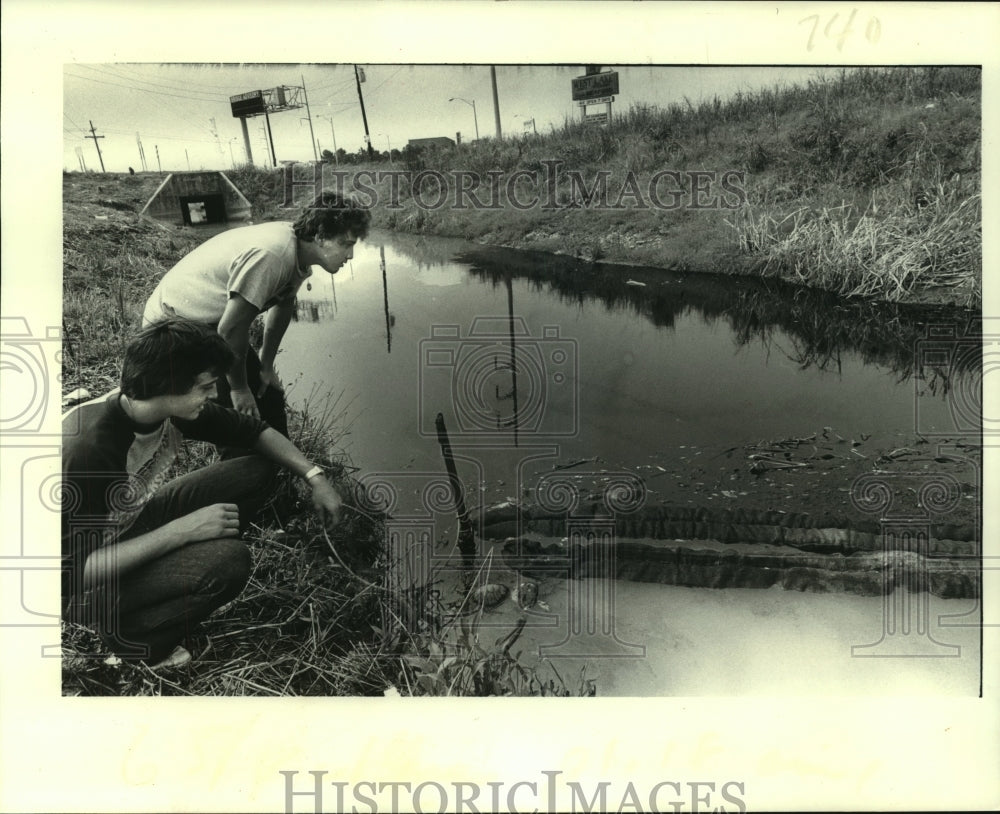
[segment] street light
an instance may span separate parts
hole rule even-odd
[[[326,115],[318,114],[317,118],[326,118],[330,121],[331,129],[331,135],[333,142],[333,152],[335,159],[335,164],[339,167],[339,157],[337,154],[337,147],[334,129],[333,116],[331,115]]]
[[[459,101],[464,102],[472,107],[474,115],[474,119],[476,136],[476,140],[479,140],[478,120],[477,116],[475,100],[470,101],[460,97],[451,97],[448,102]]]
[[[393,164],[391,153],[391,146],[388,134],[382,133],[377,133],[376,135],[386,136],[387,141],[387,151],[389,156],[390,164]]]

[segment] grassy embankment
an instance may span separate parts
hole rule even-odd
[[[69,695],[380,695],[391,686],[404,695],[566,694],[587,691],[587,686],[572,688],[521,665],[509,650],[520,630],[500,642],[481,640],[477,614],[463,615],[433,599],[428,591],[387,589],[383,517],[366,502],[349,476],[351,463],[337,450],[344,423],[338,401],[314,393],[304,408],[290,413],[290,436],[307,455],[334,473],[346,501],[342,523],[328,535],[318,526],[301,486],[287,479],[247,539],[254,557],[253,573],[243,595],[216,614],[190,644],[196,659],[181,670],[160,675],[146,667],[112,659],[91,631],[75,625],[63,625],[63,691]],[[143,303],[161,275],[199,240],[197,233],[167,229],[137,216],[161,179],[156,176],[71,175],[64,178],[64,392],[83,386],[96,395],[116,386],[124,345],[139,326]],[[208,463],[215,453],[209,445],[190,443],[176,466],[177,474]]]
[[[761,274],[858,298],[977,306],[981,296],[981,217],[980,172],[981,76],[977,68],[926,68],[861,69],[795,86],[738,94],[730,99],[658,108],[634,105],[605,128],[588,128],[573,120],[549,133],[483,141],[404,157],[410,170],[469,171],[486,180],[488,171],[502,171],[502,185],[516,171],[535,173],[539,181],[518,181],[515,191],[522,201],[537,193],[545,201],[546,160],[561,159],[555,208],[435,209],[415,205],[404,183],[400,209],[376,208],[375,224],[402,231],[463,237],[489,244],[567,253],[580,257],[694,271]],[[651,177],[664,170],[742,171],[747,202],[738,209],[692,209],[690,190],[675,199],[670,178],[656,186],[662,203],[680,200],[677,209],[642,208],[626,197],[620,210],[586,203],[568,173],[577,170],[589,191],[600,172],[607,171],[608,201],[614,205],[631,172],[646,202]],[[699,201],[737,202],[716,183]],[[433,202],[438,194],[435,180],[424,180],[422,201]],[[390,169],[383,164],[339,167],[349,173]],[[280,185],[273,179],[263,181],[273,197],[281,197]],[[390,199],[388,179],[377,186],[381,202]],[[491,200],[488,186],[475,191],[481,201]],[[280,211],[263,206],[258,213],[281,218]],[[261,181],[244,176],[249,187]]]

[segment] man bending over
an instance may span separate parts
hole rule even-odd
[[[295,295],[316,264],[332,275],[352,258],[355,242],[367,236],[371,214],[351,199],[332,192],[320,195],[292,222],[272,222],[233,229],[216,235],[189,253],[164,275],[147,302],[143,316],[143,326],[174,316],[199,321],[216,329],[234,353],[234,363],[219,380],[219,403],[251,416],[262,418],[283,434],[287,434],[283,388],[274,368],[275,357],[295,309]],[[267,311],[260,358],[250,346],[249,329],[257,314]]]
[[[315,508],[323,521],[338,522],[342,499],[320,470],[292,442],[258,418],[213,404],[219,377],[232,368],[233,353],[223,339],[208,327],[185,320],[166,320],[143,330],[126,348],[119,389],[72,409],[63,419],[63,503],[62,518],[63,608],[66,619],[95,627],[109,649],[122,657],[179,665],[191,657],[179,643],[202,620],[241,592],[250,574],[250,553],[239,538],[269,495],[278,464],[308,482]],[[248,448],[255,454],[218,462],[168,481],[169,472],[183,438]]]

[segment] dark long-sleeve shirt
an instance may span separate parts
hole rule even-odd
[[[62,589],[64,610],[72,595],[80,591],[84,565],[93,550],[120,540],[165,478],[183,440],[200,440],[228,446],[251,448],[268,425],[264,422],[208,402],[194,421],[172,418],[155,425],[140,425],[131,420],[121,406],[119,391],[114,392],[74,408],[63,417]]]

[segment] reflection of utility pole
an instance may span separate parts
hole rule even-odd
[[[98,139],[104,139],[103,135],[97,136],[92,121],[90,121],[90,127],[91,135],[84,137],[93,139],[98,153],[102,173],[105,172],[102,155],[99,146]]]
[[[518,429],[519,421],[517,383],[517,369],[515,351],[515,320],[513,304],[512,277],[510,269],[505,272],[508,305],[511,375],[512,379],[513,413],[514,447],[518,447]]]
[[[385,258],[384,245],[380,245],[380,264],[382,275],[384,299],[384,309],[386,329],[387,348],[387,352],[391,354],[391,326],[389,308],[387,282],[386,263]]]
[[[373,155],[373,151],[362,93],[361,84],[364,79],[364,72],[355,65],[354,68],[356,81],[356,85],[358,94],[365,132],[365,139],[367,147],[368,158],[372,161]]]

